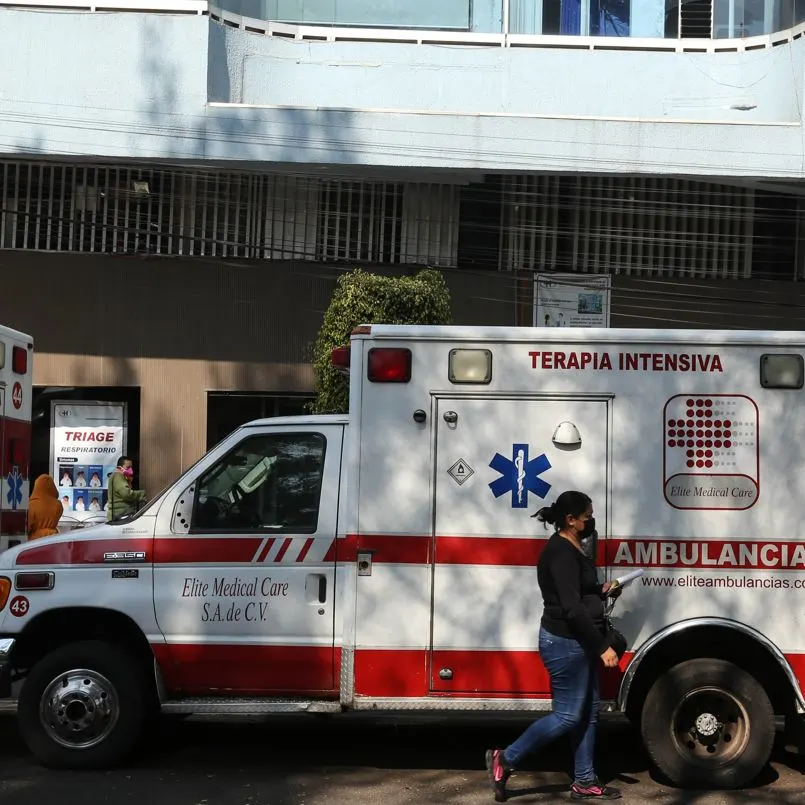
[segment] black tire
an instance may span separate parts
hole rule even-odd
[[[66,645],[46,655],[32,668],[21,689],[18,701],[18,724],[24,742],[39,762],[46,767],[68,769],[96,769],[113,767],[132,751],[143,733],[150,702],[148,682],[135,657],[124,648],[104,642],[88,641]],[[82,706],[84,720],[89,719],[93,728],[83,731],[74,727],[82,724]],[[52,707],[45,705],[45,699],[60,703]],[[47,697],[47,690],[55,685],[52,697]],[[68,735],[63,741],[59,740],[59,731]],[[67,675],[74,670],[86,671],[86,673]]]
[[[695,659],[678,664],[658,678],[649,691],[641,713],[641,731],[644,744],[652,761],[662,774],[679,788],[728,789],[742,786],[754,780],[769,761],[775,736],[774,715],[768,696],[755,678],[730,662],[717,659]]]

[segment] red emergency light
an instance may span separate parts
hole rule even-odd
[[[348,345],[335,348],[331,352],[331,364],[336,370],[344,374],[349,374],[351,349]]]
[[[28,363],[28,351],[22,347],[14,346],[12,352],[12,371],[16,374],[23,375],[27,373]]]
[[[367,375],[370,382],[381,383],[407,383],[411,380],[412,358],[411,350],[406,348],[371,348],[368,353],[368,368]]]

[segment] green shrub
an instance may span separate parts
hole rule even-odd
[[[313,364],[317,397],[310,407],[312,413],[346,413],[349,405],[348,379],[331,366],[331,350],[348,344],[353,329],[360,324],[451,324],[451,302],[448,288],[441,272],[427,268],[412,276],[393,277],[371,274],[358,269],[344,274],[339,278],[313,349]]]

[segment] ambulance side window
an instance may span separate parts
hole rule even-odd
[[[317,433],[275,433],[254,435],[245,439],[219,462],[198,479],[190,532],[219,533],[267,532],[290,533],[316,533],[326,446],[326,437]]]

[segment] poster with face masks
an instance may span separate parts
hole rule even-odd
[[[108,503],[107,492],[109,477],[115,471],[118,459],[126,453],[126,404],[119,403],[63,401],[53,403],[51,411],[51,473],[57,485],[59,498],[64,508],[64,514],[60,522],[61,531],[105,521]]]

